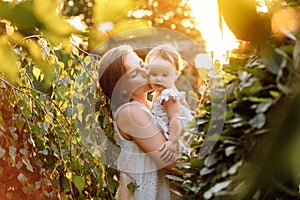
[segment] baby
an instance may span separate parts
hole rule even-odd
[[[145,59],[149,67],[150,77],[150,84],[155,92],[152,100],[153,104],[151,111],[156,118],[158,126],[164,135],[168,140],[160,149],[162,152],[162,157],[165,161],[172,159],[175,153],[178,152],[179,145],[183,151],[188,151],[180,139],[181,131],[186,128],[186,123],[193,119],[188,105],[185,98],[185,92],[179,92],[175,86],[175,82],[179,76],[179,72],[182,67],[182,58],[173,46],[168,44],[163,45],[160,45],[150,50]]]

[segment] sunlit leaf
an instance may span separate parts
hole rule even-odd
[[[136,8],[138,4],[137,5],[138,1],[132,0],[95,0],[94,11],[93,9],[95,23],[97,24],[103,22],[115,22],[121,19],[126,17],[129,10]]]
[[[9,148],[9,155],[13,162],[14,161],[15,162],[17,148],[13,146],[10,145]]]
[[[27,48],[32,58],[36,60],[41,60],[45,57],[44,56],[41,46],[34,40],[28,39],[29,40],[25,40],[24,45],[26,45]]]
[[[127,186],[128,189],[130,193],[134,193],[134,191],[135,191],[137,187],[140,187],[134,182],[130,182]]]
[[[55,1],[34,0],[34,12],[37,17],[45,24],[44,28],[46,32],[49,28],[49,30],[48,34],[56,34],[57,36],[66,37],[70,36],[71,33],[74,33],[78,31],[63,19],[61,15],[56,11],[58,6],[57,2]]]
[[[258,81],[255,81],[255,79],[252,80],[254,80],[249,87],[248,84],[242,85],[240,86],[244,88],[242,90],[241,92],[246,94],[250,96],[253,95],[254,95],[261,91],[263,88],[262,84]]]
[[[270,94],[273,98],[278,99],[281,97],[281,93],[280,92],[271,90],[272,91],[269,91]]]
[[[67,117],[72,117],[74,113],[74,112],[73,108],[69,107],[67,107],[64,112],[64,115],[65,113]]]
[[[281,59],[277,56],[276,56],[273,48],[269,46],[264,46],[264,47],[261,52],[261,58],[264,63],[269,71],[274,74],[277,74],[279,69],[279,64],[277,63],[281,62],[278,60]]]
[[[115,26],[112,31],[112,34],[117,34],[118,37],[127,38],[131,37],[134,33],[135,36],[138,34],[133,31],[132,33],[132,30],[139,29],[144,31],[141,31],[137,30],[139,34],[137,35],[140,36],[149,34],[153,34],[153,29],[147,29],[151,27],[150,26],[147,22],[147,21],[139,19],[125,19],[116,23]]]
[[[277,85],[277,86],[283,93],[287,94],[291,94],[293,91],[294,90],[290,87],[286,85],[281,84],[283,83],[278,82]]]
[[[22,162],[26,165],[26,169],[32,172],[34,171],[29,159],[25,158],[22,158]]]
[[[226,147],[225,151],[225,155],[228,157],[233,154],[234,154],[236,150],[236,146],[229,146],[227,147]]]
[[[210,169],[205,167],[200,170],[200,175],[203,176],[211,173],[216,170],[215,169],[215,168]]]
[[[230,180],[226,181],[223,182],[219,183],[218,183],[213,187],[211,189],[214,193],[218,192],[230,185],[232,181]]]
[[[79,191],[80,195],[81,194],[83,189],[85,186],[85,179],[84,177],[76,176],[71,177],[73,178],[73,181],[75,186]]]
[[[198,71],[199,71],[199,75],[201,79],[201,80],[206,81],[207,81],[208,77],[208,69],[204,68],[199,68]]]
[[[72,180],[72,172],[67,172],[66,174],[66,178],[70,180],[71,178]]]
[[[250,125],[251,123],[251,126],[255,128],[259,128],[259,129],[263,127],[265,125],[266,121],[266,116],[262,113],[257,114],[254,118],[252,118],[249,122]]]
[[[293,55],[294,65],[293,65],[295,69],[299,72],[300,70],[300,41],[298,40],[297,40],[293,51]]]
[[[17,177],[18,181],[25,185],[28,181],[28,178],[22,173],[20,173]]]
[[[5,154],[5,150],[4,149],[0,147],[0,158],[2,158]]]
[[[234,164],[234,165],[229,168],[228,173],[231,175],[236,174],[238,170],[238,169],[241,165],[242,167],[243,161],[238,161],[238,162]]]
[[[272,105],[272,101],[270,99],[268,102],[264,102],[260,103],[256,109],[256,113],[262,113],[266,112],[271,105]]]
[[[16,65],[17,59],[17,57],[8,43],[8,38],[4,36],[0,36],[0,56],[1,62],[0,73],[2,72],[8,79],[8,80],[12,82],[16,80],[18,76],[18,70]]]
[[[270,101],[270,99],[268,98],[252,97],[249,97],[249,100],[253,102],[255,102],[266,103]]]
[[[108,177],[107,181],[108,183],[109,188],[108,188],[111,192],[116,191],[119,186],[119,182],[118,182],[116,178],[116,180],[112,177]]]
[[[204,164],[206,167],[210,167],[216,163],[217,161],[214,156],[210,156],[206,157],[206,158],[204,162]]]
[[[179,182],[185,180],[183,178],[173,175],[166,175],[167,178],[174,181],[178,181]]]
[[[0,17],[3,18],[7,19],[11,21],[18,26],[18,27],[23,29],[28,28],[32,29],[33,26],[38,25],[39,21],[33,13],[32,10],[33,3],[29,1],[21,1],[23,2],[17,4],[6,2],[1,1],[0,4]]]
[[[197,100],[198,100],[199,97],[198,96],[194,91],[189,91],[188,94],[193,98]]]

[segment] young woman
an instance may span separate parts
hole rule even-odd
[[[99,82],[102,90],[111,100],[114,115],[116,136],[117,142],[122,149],[118,157],[117,166],[120,171],[120,185],[118,191],[118,199],[170,199],[170,188],[168,183],[164,176],[166,170],[172,171],[175,164],[174,158],[167,162],[161,158],[161,151],[159,149],[166,141],[163,135],[157,127],[154,118],[149,109],[152,105],[147,99],[147,94],[151,89],[149,82],[149,73],[142,61],[129,45],[121,45],[110,50],[104,54],[99,63]],[[129,192],[127,185],[132,182],[136,183],[138,186],[133,194]]]

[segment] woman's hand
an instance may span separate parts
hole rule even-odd
[[[178,144],[175,143],[171,141],[166,141],[166,142],[162,144],[159,148],[159,151],[161,151],[161,158],[166,162],[170,162],[174,161],[175,157],[175,153],[177,152],[178,148]]]

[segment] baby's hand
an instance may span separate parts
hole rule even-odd
[[[175,154],[177,150],[178,145],[177,144],[170,141],[166,141],[159,149],[161,152],[162,150],[161,154],[161,158],[166,162],[170,162],[174,160],[175,158]]]

